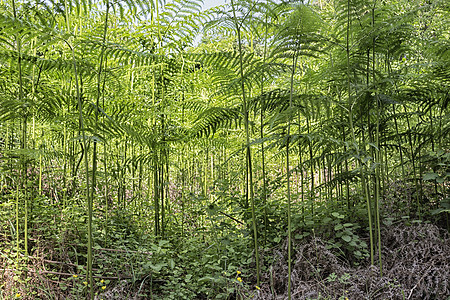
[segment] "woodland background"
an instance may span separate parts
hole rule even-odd
[[[450,175],[449,118],[450,53],[449,26],[450,6],[448,1],[360,0],[276,1],[233,0],[204,12],[201,1],[61,0],[0,1],[0,299],[441,299],[450,297],[449,180]]]

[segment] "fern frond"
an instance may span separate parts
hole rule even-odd
[[[190,130],[192,136],[200,136],[204,135],[208,136],[215,133],[218,128],[226,128],[237,127],[241,124],[242,116],[240,110],[233,108],[212,107],[208,109],[199,115],[194,125]]]

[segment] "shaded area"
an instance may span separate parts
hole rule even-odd
[[[402,224],[384,228],[382,233],[383,269],[384,274],[381,278],[377,266],[366,266],[353,267],[326,248],[326,244],[320,238],[311,238],[308,243],[295,245],[294,265],[292,273],[292,299],[347,299],[401,299],[446,299],[450,294],[450,242],[449,235],[432,224],[418,224],[409,226]],[[283,249],[274,250],[274,254],[277,260],[270,272],[264,274],[264,284],[255,299],[286,299],[288,271],[286,258],[287,248],[286,242]]]

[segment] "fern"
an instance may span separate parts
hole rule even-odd
[[[237,109],[230,108],[212,107],[203,112],[198,116],[197,120],[192,128],[190,129],[191,135],[195,136],[210,135],[215,133],[217,129],[222,127],[229,128],[233,126],[237,127],[241,124],[242,118],[241,112]]]

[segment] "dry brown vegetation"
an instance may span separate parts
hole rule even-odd
[[[450,294],[450,239],[448,234],[432,224],[416,224],[408,226],[404,224],[398,224],[384,228],[382,235],[383,267],[383,274],[381,278],[378,267],[365,265],[353,267],[327,249],[325,243],[319,238],[312,238],[306,243],[295,245],[294,267],[292,273],[292,284],[293,288],[292,299],[357,299],[446,299]],[[286,299],[287,275],[286,248],[286,242],[284,248],[273,252],[278,259],[271,272],[265,274],[264,282],[271,282],[261,287],[256,299]]]

